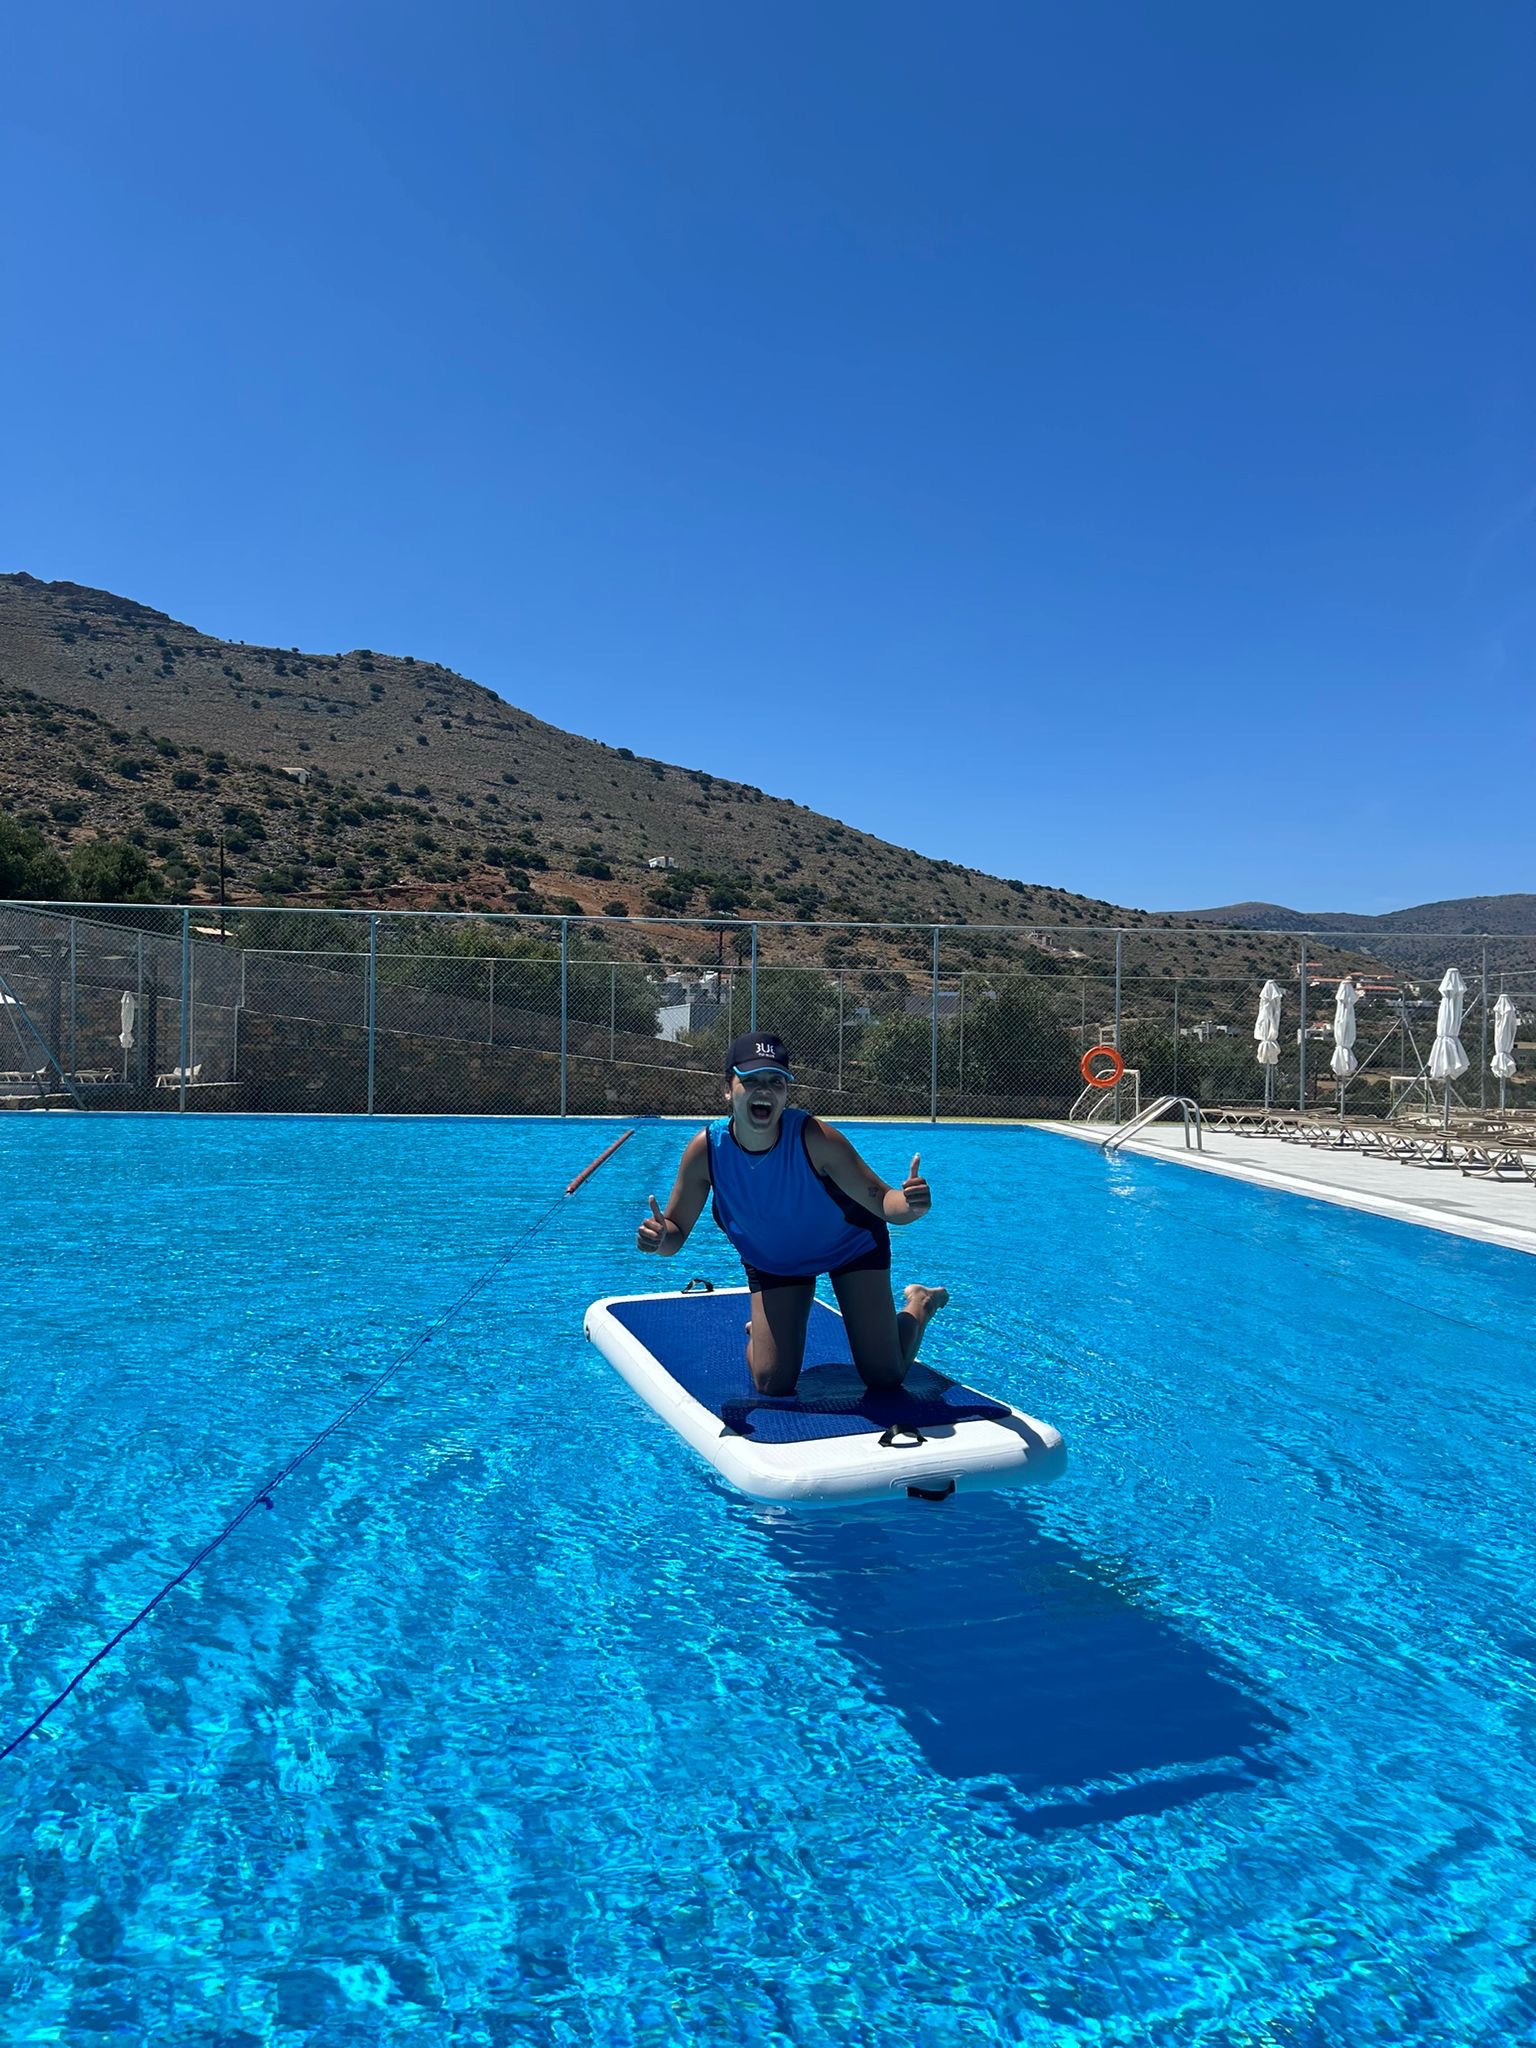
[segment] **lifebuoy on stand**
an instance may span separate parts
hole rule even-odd
[[[1118,1050],[1114,1046],[1101,1045],[1085,1051],[1081,1057],[1080,1070],[1087,1085],[1100,1089],[1113,1088],[1120,1080],[1125,1071],[1125,1064]],[[1091,1063],[1106,1060],[1110,1063],[1108,1069],[1096,1068]]]

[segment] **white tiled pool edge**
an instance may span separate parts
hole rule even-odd
[[[1186,1150],[1182,1125],[1151,1126],[1126,1144],[1123,1151],[1403,1221],[1536,1255],[1536,1186],[1486,1182],[1429,1168],[1386,1163],[1344,1150],[1330,1152],[1206,1131],[1203,1151]],[[1050,1120],[1034,1127],[1098,1145],[1109,1131]],[[1410,1193],[1398,1193],[1381,1184],[1390,1174],[1410,1183]],[[1413,1187],[1414,1179],[1423,1179],[1429,1186]]]

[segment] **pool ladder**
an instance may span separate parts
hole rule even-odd
[[[1101,1142],[1101,1150],[1106,1156],[1117,1150],[1128,1140],[1160,1117],[1175,1109],[1181,1111],[1183,1117],[1185,1145],[1189,1150],[1191,1127],[1194,1131],[1195,1149],[1203,1150],[1202,1116],[1199,1105],[1190,1098],[1176,1095],[1165,1095],[1156,1099],[1129,1122],[1108,1134]]]
[[[1128,1066],[1123,1069],[1120,1081],[1105,1087],[1095,1083],[1086,1085],[1069,1110],[1068,1120],[1072,1122],[1108,1119],[1113,1121],[1122,1088],[1129,1087],[1133,1092],[1133,1118],[1141,1114],[1140,1070]]]

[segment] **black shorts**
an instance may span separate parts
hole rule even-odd
[[[861,1271],[889,1271],[891,1267],[891,1252],[888,1234],[874,1242],[868,1251],[830,1271],[828,1277],[834,1282],[843,1275]],[[749,1288],[755,1293],[788,1287],[814,1287],[817,1275],[784,1275],[766,1272],[743,1261]]]

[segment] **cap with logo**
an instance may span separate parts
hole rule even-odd
[[[730,1044],[726,1057],[726,1071],[745,1078],[760,1072],[777,1072],[792,1082],[794,1078],[789,1062],[789,1057],[782,1040],[772,1032],[758,1031],[738,1035]]]

